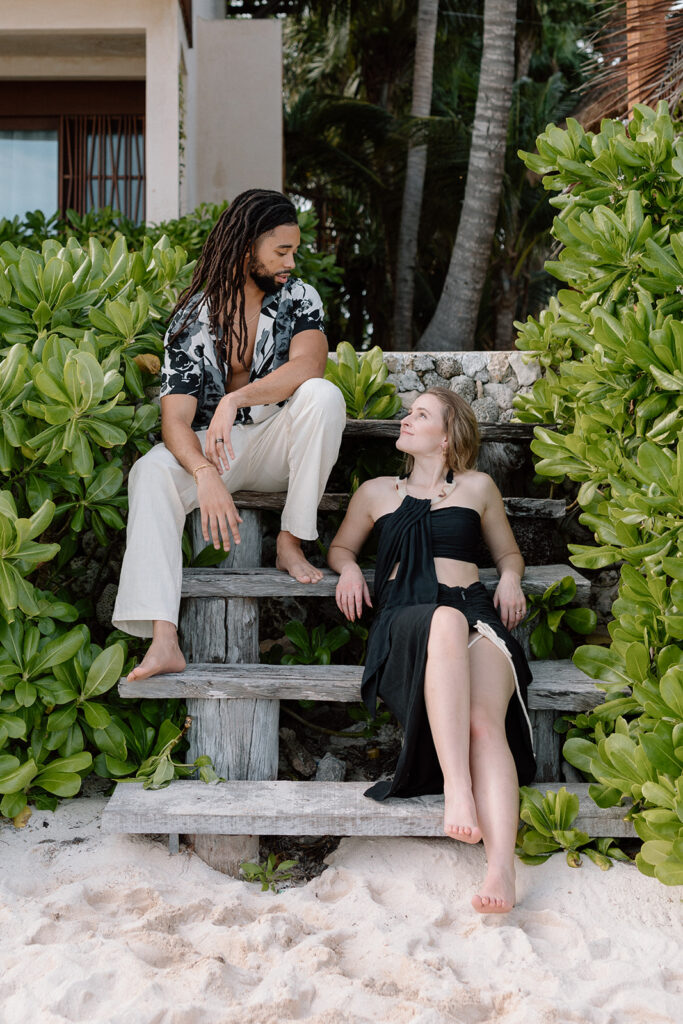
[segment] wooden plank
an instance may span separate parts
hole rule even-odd
[[[504,503],[508,516],[520,518],[560,519],[565,515],[566,502],[562,499],[516,497],[504,497]],[[239,509],[252,509],[278,511],[284,507],[287,492],[236,491],[232,496]],[[336,511],[345,509],[349,500],[348,493],[331,493],[324,493],[318,507],[319,512]]]
[[[561,748],[562,738],[553,728],[556,713],[544,710],[530,709],[529,715],[533,731],[534,749],[536,761],[536,774],[535,779],[536,783],[549,782],[560,779]]]
[[[323,579],[315,584],[303,584],[296,581],[283,572],[268,568],[223,570],[218,568],[183,569],[182,597],[214,598],[219,597],[306,597],[317,598],[334,596],[338,575],[328,570],[323,570]],[[576,603],[587,602],[591,583],[571,566],[562,565],[527,566],[522,585],[526,594],[542,594],[550,584],[566,576],[571,576],[577,586]],[[492,591],[497,587],[498,575],[495,568],[483,568],[479,573],[481,581]],[[374,571],[367,571],[363,573],[372,591],[374,584]]]
[[[223,783],[212,786],[192,781],[176,781],[160,791],[144,790],[140,783],[119,783],[103,814],[102,827],[105,832],[140,833],[184,833],[290,835],[442,836],[443,796],[437,795],[405,799],[392,799],[379,803],[363,796],[369,782],[336,782],[247,781]],[[567,789],[580,796],[580,812],[574,826],[594,836],[635,836],[632,825],[622,820],[627,808],[598,808],[589,797],[587,784],[567,784]],[[544,793],[550,789],[557,791],[562,784],[541,784],[538,788]]]
[[[239,509],[255,509],[275,511],[280,511],[284,506],[288,492],[262,492],[246,491],[236,491],[232,496],[235,503]],[[346,508],[349,500],[348,492],[342,493],[324,493],[318,506],[319,512],[336,511]]]
[[[255,697],[323,701],[352,702],[360,700],[360,689],[363,667],[342,665],[312,666],[263,665],[251,664],[190,664],[183,673],[163,675],[130,682],[124,677],[119,681],[119,694],[126,698],[195,698],[206,699]],[[529,689],[529,708],[535,710],[550,710],[558,714],[565,711],[589,711],[604,700],[605,695],[592,680],[568,661],[538,661],[531,664],[534,680]]]
[[[478,423],[481,442],[508,442],[522,444],[527,443],[534,438],[535,425],[524,423]],[[355,420],[347,419],[344,431],[344,438],[360,439],[371,438],[385,438],[396,439],[400,433],[401,420]],[[553,429],[554,424],[544,424],[544,429]]]

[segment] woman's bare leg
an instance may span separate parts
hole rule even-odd
[[[470,764],[475,804],[487,858],[487,874],[481,889],[472,899],[473,906],[481,913],[505,913],[513,908],[515,900],[515,880],[514,851],[519,819],[519,797],[516,767],[508,745],[505,730],[505,717],[509,701],[514,691],[514,676],[507,656],[484,637],[470,647]]]
[[[469,843],[477,843],[481,838],[472,789],[469,748],[470,692],[469,654],[467,647],[469,628],[465,617],[458,610],[441,605],[434,611],[429,634],[424,689],[425,700],[432,736],[444,778],[444,832],[453,838]]]

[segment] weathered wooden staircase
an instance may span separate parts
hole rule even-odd
[[[165,675],[134,683],[121,680],[118,691],[125,697],[172,697],[186,700],[192,720],[190,758],[209,753],[217,773],[228,781],[211,786],[196,781],[176,781],[163,790],[143,790],[141,783],[119,783],[103,815],[103,830],[115,833],[169,833],[171,848],[177,848],[178,834],[194,835],[195,851],[213,866],[236,875],[241,861],[257,857],[259,835],[442,835],[443,797],[429,796],[376,803],[362,796],[370,782],[277,781],[279,698],[358,702],[362,668],[355,666],[284,666],[259,664],[258,605],[259,598],[319,598],[334,596],[337,577],[328,571],[318,585],[302,585],[277,570],[261,567],[261,510],[281,507],[284,495],[241,493],[234,497],[244,520],[240,529],[242,539],[221,568],[184,570],[180,632],[189,667],[181,674]],[[533,661],[529,702],[538,766],[536,785],[543,791],[565,785],[581,798],[576,826],[594,836],[630,836],[635,834],[619,808],[600,809],[589,799],[587,784],[563,779],[560,738],[552,726],[558,715],[590,710],[604,699],[594,682],[568,661]],[[569,565],[528,566],[522,583],[526,594],[540,594],[554,581],[571,574],[577,585],[576,603],[586,603],[591,584]],[[560,519],[564,513],[564,502],[525,498],[506,498],[508,515]],[[526,444],[532,435],[530,426],[515,424],[481,424],[482,442],[510,440]],[[398,421],[349,423],[346,436],[397,436]],[[320,512],[342,508],[345,495],[324,495]],[[482,569],[481,581],[492,590],[498,577],[494,569]],[[193,528],[196,551],[205,546],[195,520]],[[524,627],[515,634],[528,647]]]

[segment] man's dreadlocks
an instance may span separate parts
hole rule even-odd
[[[245,355],[248,342],[244,290],[246,277],[245,258],[253,256],[256,241],[262,235],[282,225],[297,225],[296,210],[292,202],[280,192],[272,190],[250,189],[239,194],[219,218],[206,240],[189,285],[179,297],[173,315],[185,309],[186,313],[171,337],[171,342],[186,328],[194,313],[196,304],[189,301],[201,290],[208,305],[210,327],[216,341],[217,357],[225,363],[229,379],[234,340],[237,335],[237,358],[245,367]]]

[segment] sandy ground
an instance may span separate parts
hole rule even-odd
[[[99,832],[100,798],[84,798],[65,803],[56,814],[36,811],[26,830],[0,825],[0,1024],[101,1024],[276,1024],[300,1020],[316,1024],[355,1024],[368,1021],[422,1024],[665,1024],[683,1022],[683,891],[664,887],[620,863],[604,874],[587,859],[578,871],[557,856],[539,868],[518,866],[519,905],[505,918],[479,918],[468,902],[483,873],[483,851],[443,839],[346,839],[329,859],[330,867],[306,885],[275,894],[218,874],[187,851],[171,857],[163,845],[145,837],[112,837]]]

